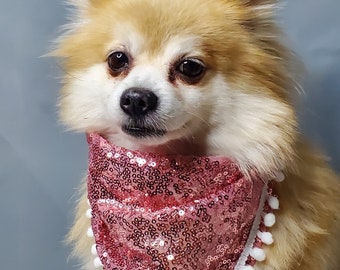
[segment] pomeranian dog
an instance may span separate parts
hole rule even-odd
[[[180,269],[340,270],[340,237],[340,183],[321,155],[314,150],[298,132],[295,111],[291,101],[297,88],[294,78],[294,64],[290,52],[282,45],[280,31],[274,22],[275,0],[75,0],[70,3],[75,7],[74,17],[53,54],[61,58],[65,74],[60,100],[60,117],[70,129],[87,133],[90,149],[89,174],[83,185],[74,225],[68,236],[68,241],[74,245],[74,255],[82,260],[83,269]],[[150,184],[152,176],[142,181],[150,171],[163,186],[156,191],[154,184]]]

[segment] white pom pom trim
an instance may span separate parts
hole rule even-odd
[[[273,213],[269,213],[265,215],[264,218],[264,225],[267,227],[272,227],[276,222],[276,218],[274,214]]]
[[[98,256],[96,246],[96,244],[93,244],[91,248],[91,254],[97,256]]]
[[[260,230],[257,234],[257,235],[261,240],[264,244],[269,245],[271,245],[274,241],[272,234],[269,232],[260,232]]]
[[[253,248],[250,253],[250,256],[254,258],[256,261],[260,261],[261,262],[265,260],[266,259],[266,255],[263,249],[257,248]]]
[[[268,199],[268,203],[270,207],[274,210],[278,210],[279,208],[279,202],[278,198],[277,198],[273,196],[272,196]]]
[[[274,180],[278,182],[283,182],[285,180],[285,176],[282,172],[278,172],[276,173],[275,174],[275,179]]]
[[[92,227],[88,228],[87,232],[87,236],[91,238],[95,236],[94,235],[92,228],[90,228]]]
[[[90,219],[91,217],[92,219],[92,209],[87,209],[86,213],[86,217]]]
[[[96,257],[93,262],[95,268],[99,268],[104,266],[103,265],[99,257]]]

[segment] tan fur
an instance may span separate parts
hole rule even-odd
[[[315,154],[305,143],[298,143],[298,149],[299,155],[296,160],[297,173],[289,172],[285,181],[279,184],[276,184],[275,189],[279,196],[280,200],[280,209],[277,215],[277,224],[273,227],[272,232],[275,238],[275,242],[273,247],[267,248],[267,259],[264,264],[259,264],[256,269],[266,270],[273,269],[292,269],[304,270],[310,269],[335,270],[340,268],[340,260],[338,254],[340,254],[340,247],[339,243],[340,235],[340,193],[339,180],[325,163],[324,158]]]
[[[340,270],[340,232],[340,182],[321,156],[304,142],[296,129],[296,119],[291,97],[296,89],[294,82],[290,52],[281,43],[279,30],[273,22],[274,1],[226,0],[95,0],[84,1],[79,5],[77,18],[67,34],[61,38],[58,47],[53,54],[62,58],[66,73],[60,103],[62,120],[71,128],[83,132],[95,131],[124,146],[139,145],[124,139],[112,129],[112,123],[107,120],[106,97],[115,91],[115,87],[104,92],[104,85],[119,85],[126,77],[112,78],[105,68],[106,57],[120,34],[119,29],[128,36],[136,33],[142,40],[133,66],[154,65],[159,68],[172,64],[163,58],[164,50],[175,37],[198,37],[198,43],[191,49],[199,55],[207,66],[207,74],[194,88],[177,81],[171,86],[175,97],[180,97],[183,103],[191,100],[185,95],[191,91],[202,96],[202,109],[195,118],[196,123],[184,137],[167,140],[155,146],[142,142],[139,147],[146,147],[151,151],[168,151],[170,143],[173,149],[182,149],[183,139],[190,149],[199,149],[200,154],[221,154],[234,157],[245,172],[251,167],[264,174],[270,174],[285,166],[286,181],[274,185],[280,199],[280,209],[277,214],[277,222],[272,231],[275,243],[267,249],[267,260],[256,265],[256,269],[267,270]],[[90,221],[83,215],[87,208],[85,188],[78,207],[75,223],[67,239],[74,245],[74,255],[82,258],[85,270],[92,270],[92,257],[88,255],[92,242],[85,236]],[[86,97],[85,91],[94,91]],[[93,88],[85,88],[93,83]]]

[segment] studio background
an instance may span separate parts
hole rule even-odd
[[[87,165],[87,148],[84,135],[65,132],[64,127],[58,124],[56,107],[61,71],[54,59],[38,58],[47,52],[52,40],[57,37],[58,27],[66,22],[66,11],[63,1],[51,0],[0,0],[0,195],[0,269],[51,270],[78,269],[76,260],[68,260],[70,249],[64,245],[63,238],[72,222],[72,215],[75,198],[74,194],[81,178],[85,173]],[[279,19],[288,35],[289,42],[305,63],[306,71],[304,86],[306,93],[301,99],[302,106],[300,110],[301,128],[309,138],[323,148],[330,157],[333,168],[340,173],[340,8],[340,2],[336,0],[288,0],[279,14]]]

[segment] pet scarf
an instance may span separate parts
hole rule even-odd
[[[231,270],[252,269],[256,262],[265,260],[265,253],[261,245],[273,243],[273,237],[266,229],[274,225],[275,217],[270,210],[278,208],[278,199],[272,196],[268,183],[250,171],[250,178],[242,174],[236,163],[225,157],[218,156],[208,157],[174,155],[170,156],[129,150],[113,145],[99,135],[93,133],[87,135],[89,147],[89,162],[87,186],[90,209],[86,212],[92,224],[87,233],[89,237],[94,237],[95,244],[92,249],[95,266],[107,270],[161,270],[190,269],[194,270],[217,269]]]

